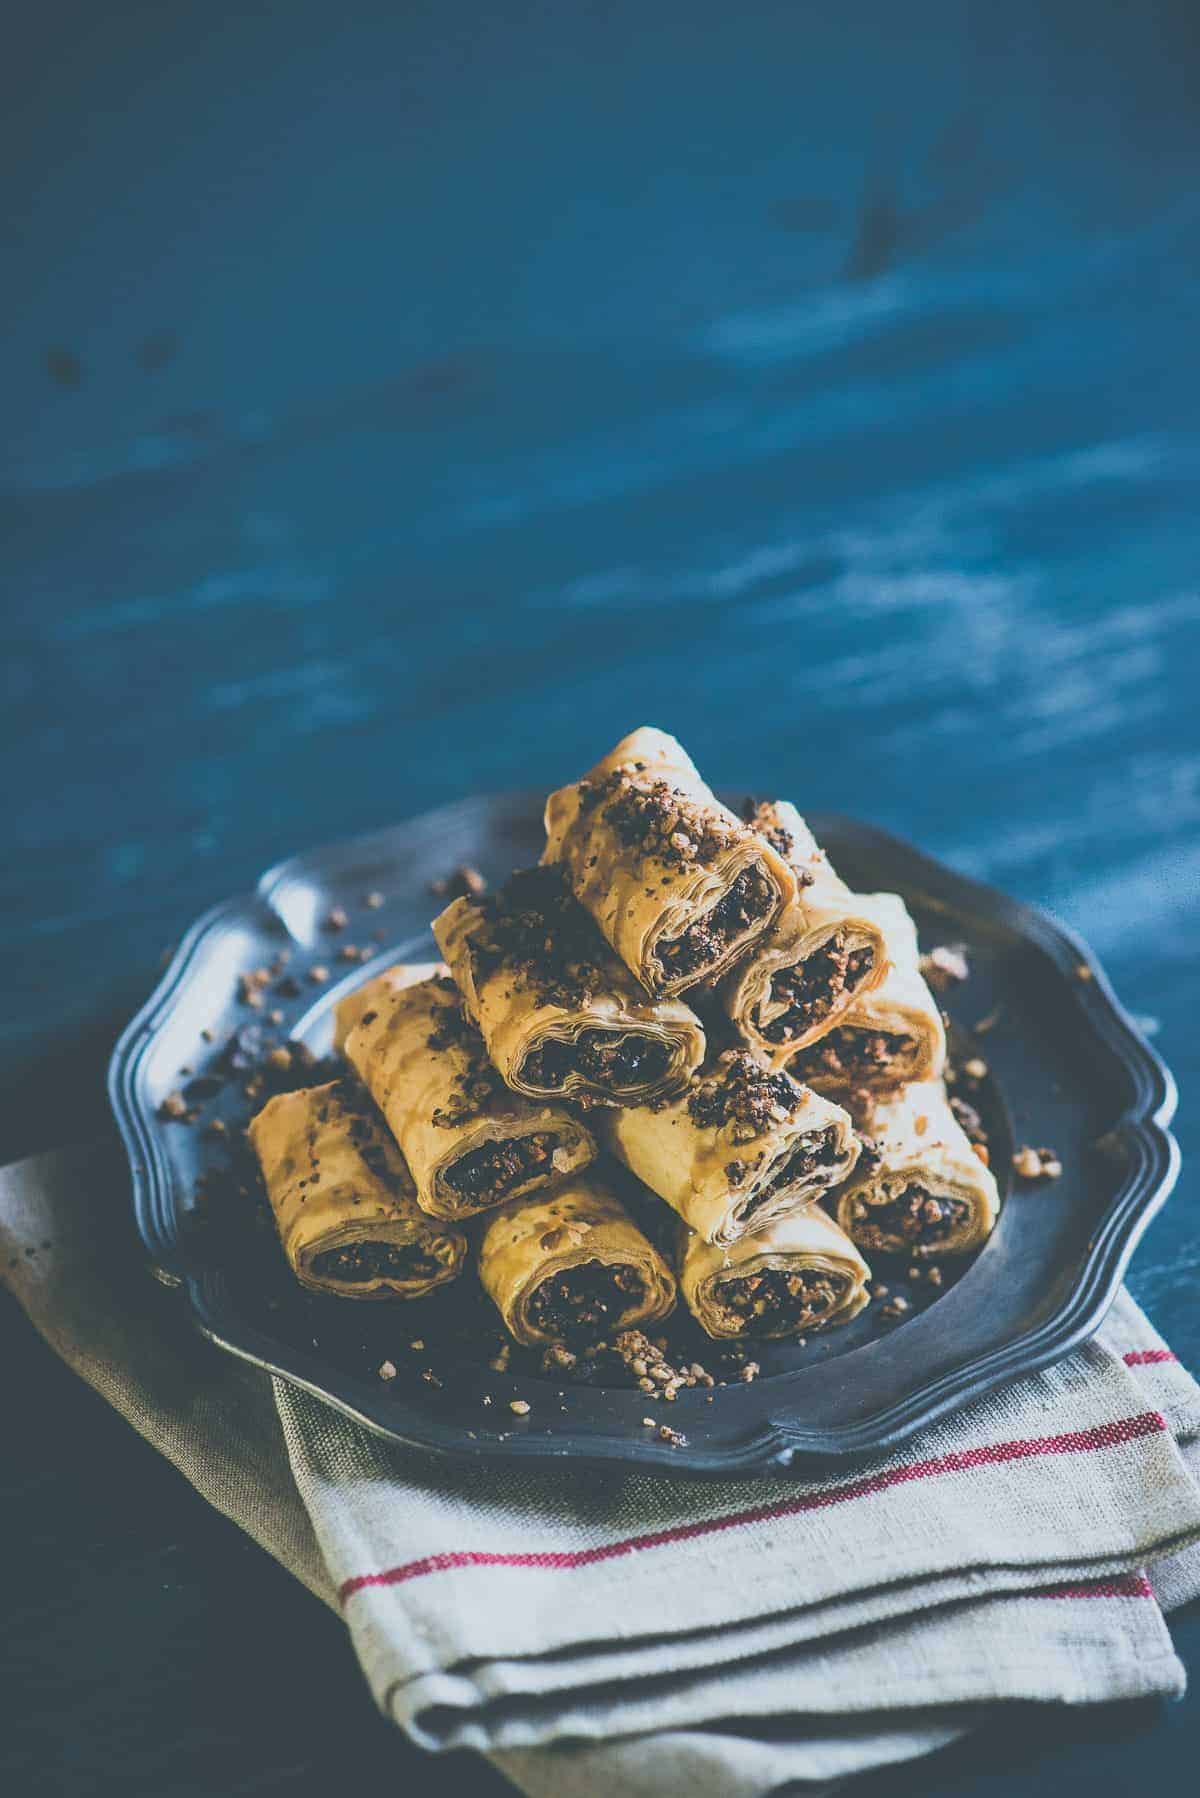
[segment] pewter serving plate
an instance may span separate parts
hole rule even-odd
[[[510,1371],[494,1371],[496,1316],[471,1276],[429,1301],[368,1303],[309,1296],[290,1278],[260,1198],[235,1163],[248,1108],[237,1069],[272,1040],[294,1038],[327,1055],[339,995],[395,960],[433,958],[431,883],[466,862],[495,882],[537,858],[543,840],[537,795],[483,797],[287,862],[264,875],[255,892],[221,906],[192,927],[151,999],[121,1037],[110,1067],[110,1096],[131,1163],[136,1220],[153,1272],[175,1288],[194,1325],[219,1346],[308,1390],[376,1431],[430,1451],[470,1458],[620,1463],[688,1475],[768,1472],[801,1458],[844,1458],[884,1448],[1004,1381],[1051,1363],[1095,1332],[1115,1294],[1138,1238],[1176,1180],[1179,1153],[1167,1129],[1176,1102],[1171,1076],[1123,1011],[1084,945],[1044,915],[957,875],[882,832],[833,814],[811,819],[834,864],[858,891],[898,890],[914,912],[923,944],[964,943],[972,979],[944,994],[959,1054],[982,1054],[991,1072],[979,1096],[1005,1201],[999,1225],[984,1251],[936,1293],[908,1282],[906,1264],[875,1261],[875,1275],[913,1304],[902,1323],[887,1322],[877,1301],[850,1325],[798,1345],[762,1345],[758,1379],[680,1391],[672,1406],[625,1387],[560,1384],[517,1355]],[[1053,1146],[1065,1169],[1059,1181],[1006,1190],[1013,1142]],[[290,956],[283,995],[272,989],[260,1011],[237,1000],[238,978],[284,952]],[[691,1357],[718,1371],[716,1349],[686,1320],[675,1326]],[[161,1120],[162,1100],[180,1090],[198,1115],[191,1124]],[[674,1448],[643,1424],[648,1409],[687,1438]],[[349,914],[345,928],[332,934],[325,921],[335,906]],[[348,944],[372,952],[360,966],[338,957]],[[971,1028],[990,1015],[995,1024],[975,1040]],[[399,1370],[387,1383],[377,1371],[388,1360]],[[513,1414],[511,1400],[527,1400],[528,1415]]]

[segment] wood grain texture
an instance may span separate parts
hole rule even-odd
[[[1184,1155],[1195,1146],[1196,901],[1200,888],[1197,229],[1196,11],[1188,4],[914,5],[742,6],[361,5],[340,25],[323,9],[69,4],[24,16],[0,66],[0,293],[0,570],[5,998],[0,1030],[0,1153],[17,1154],[100,1122],[106,1049],[187,921],[283,853],[483,789],[562,779],[643,719],[679,731],[706,771],[873,818],[962,868],[1054,909],[1090,937],[1182,1082]],[[372,1714],[337,1627],[209,1512],[5,1313],[7,1437],[19,1447],[0,1486],[5,1542],[27,1545],[5,1582],[0,1783],[20,1793],[305,1793],[329,1789],[339,1732],[362,1744],[361,1770],[392,1779],[412,1758]],[[878,1791],[1043,1792],[1073,1781],[1103,1798],[1181,1769],[1200,1743],[1200,1703],[1165,1716],[1048,1717],[876,1783]],[[1185,1359],[1200,1365],[1200,1241],[1188,1174],[1139,1257],[1131,1284]],[[294,1686],[286,1711],[257,1670],[281,1659]],[[466,1763],[461,1788],[486,1793],[498,1782]],[[1196,1665],[1200,1619],[1176,1631]],[[312,1693],[337,1692],[318,1729]]]

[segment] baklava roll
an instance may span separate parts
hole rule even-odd
[[[593,1161],[597,1148],[590,1132],[561,1105],[535,1104],[509,1091],[490,1064],[479,1032],[463,1015],[459,993],[450,978],[438,977],[386,990],[383,975],[376,1002],[366,1009],[345,1040],[345,1054],[374,1099],[408,1163],[422,1208],[435,1216],[458,1220],[560,1182]]]
[[[743,1237],[724,1251],[692,1233],[682,1234],[678,1285],[687,1305],[708,1336],[715,1338],[782,1338],[808,1334],[850,1321],[868,1304],[869,1267],[854,1244],[818,1206],[779,1219],[768,1228]]]
[[[456,899],[433,923],[434,934],[498,1071],[511,1088],[532,1098],[570,1097],[622,1105],[642,1104],[682,1090],[703,1058],[706,1038],[700,1019],[678,998],[651,1002],[566,885],[561,867],[547,866],[516,873],[497,893]]]
[[[787,1068],[793,1077],[823,1092],[891,1093],[909,1084],[941,1078],[945,1063],[945,1031],[939,1006],[919,971],[917,932],[902,899],[896,894],[869,894],[868,901],[883,930],[890,968],[880,986],[856,998],[836,1026],[788,1059]]]
[[[785,1072],[764,1070],[747,1051],[726,1050],[675,1100],[644,1109],[600,1113],[597,1127],[609,1149],[645,1184],[666,1201],[698,1236],[724,1247],[813,1201],[849,1177],[861,1149],[851,1118],[839,1106],[795,1083]]]
[[[348,993],[336,1006],[333,1043],[334,1051],[343,1055],[350,1031],[370,1012],[376,1009],[381,998],[395,991],[447,973],[447,969],[440,963],[398,964],[384,971]]]
[[[833,1211],[841,1227],[865,1253],[903,1253],[917,1259],[975,1250],[989,1237],[999,1214],[999,1195],[994,1177],[975,1151],[953,1113],[941,1082],[912,1085],[894,1099],[877,1101],[860,1121],[870,1138],[854,1175],[836,1197]]]
[[[630,734],[583,778],[551,794],[545,809],[547,842],[542,861],[563,863],[575,895],[596,920],[608,942],[649,993],[670,995],[718,978],[770,927],[795,890],[794,871],[760,833],[751,830],[716,799],[679,743],[660,730],[644,727]]]
[[[787,860],[796,878],[796,889],[771,932],[733,972],[721,988],[725,1009],[740,1035],[755,1052],[775,1066],[785,1065],[793,1054],[831,1029],[855,1001],[881,984],[889,967],[884,932],[868,901],[856,897],[834,871],[794,806],[783,801],[757,805],[750,823]]]
[[[478,1276],[514,1338],[524,1345],[601,1339],[631,1327],[646,1326],[668,1315],[675,1305],[676,1280],[664,1258],[634,1222],[610,1185],[593,1170],[544,1198],[505,1206],[488,1219],[478,1243]]]
[[[357,1084],[344,1080],[275,1095],[251,1121],[250,1134],[286,1258],[299,1282],[309,1290],[360,1299],[418,1298],[458,1276],[468,1246],[463,1232],[429,1217],[417,1202],[414,1183],[400,1153]]]

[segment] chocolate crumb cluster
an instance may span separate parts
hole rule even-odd
[[[601,810],[622,845],[671,869],[711,861],[742,839],[739,827],[722,814],[700,804],[684,790],[659,777],[646,778],[645,764],[637,763],[615,769],[599,779],[579,783],[580,809],[586,813]]]
[[[697,1079],[688,1099],[688,1112],[700,1128],[727,1129],[734,1142],[748,1143],[785,1120],[792,1114],[801,1092],[786,1073],[766,1071],[747,1050],[726,1049],[719,1054],[713,1071]]]
[[[743,821],[759,833],[782,858],[791,861],[796,852],[796,843],[791,833],[780,821],[774,806],[768,801],[763,801],[749,795],[742,801],[741,814]]]
[[[480,986],[500,970],[515,988],[530,991],[538,1004],[585,1008],[611,980],[612,956],[596,924],[572,894],[561,867],[547,866],[522,871],[510,877],[503,887],[477,901],[476,913],[480,922],[472,936],[471,947],[476,982]]]
[[[449,1104],[432,1109],[430,1120],[436,1128],[455,1128],[477,1116],[492,1103],[505,1097],[507,1090],[488,1058],[482,1038],[465,1014],[459,993],[452,980],[442,975],[434,982],[440,996],[426,1043],[435,1052],[457,1049],[465,1059],[462,1067],[454,1077],[454,1094]],[[367,1013],[361,1021],[365,1023],[373,1014]]]

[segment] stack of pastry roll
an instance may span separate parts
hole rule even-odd
[[[790,859],[798,877],[798,895],[774,934],[724,983],[725,1008],[743,1039],[806,1086],[850,1108],[868,1147],[829,1205],[841,1228],[862,1251],[917,1257],[969,1252],[981,1246],[997,1222],[999,1203],[995,1180],[956,1120],[943,1084],[947,1046],[941,1012],[921,973],[916,929],[900,896],[886,893],[857,896],[842,882],[792,806],[780,802],[755,808],[752,821]]]
[[[252,1127],[287,1256],[305,1283],[360,1296],[403,1292],[453,1276],[463,1262],[466,1221],[481,1282],[514,1338],[529,1345],[610,1335],[666,1317],[678,1294],[713,1338],[789,1337],[847,1321],[868,1302],[866,1252],[973,1246],[995,1221],[995,1186],[958,1128],[939,1083],[946,1050],[941,1016],[918,971],[916,930],[896,895],[856,896],[836,874],[795,808],[780,801],[741,819],[716,798],[676,739],[644,727],[547,801],[542,864],[516,873],[497,891],[455,899],[432,926],[445,964],[402,965],[375,977],[339,1004],[334,1042],[350,1067],[345,1111],[303,1092],[272,1103]],[[305,1177],[316,1105],[323,1104],[324,1155],[352,1169],[339,1187],[322,1189],[319,1211]],[[642,1199],[675,1212],[665,1253],[641,1228]]]

